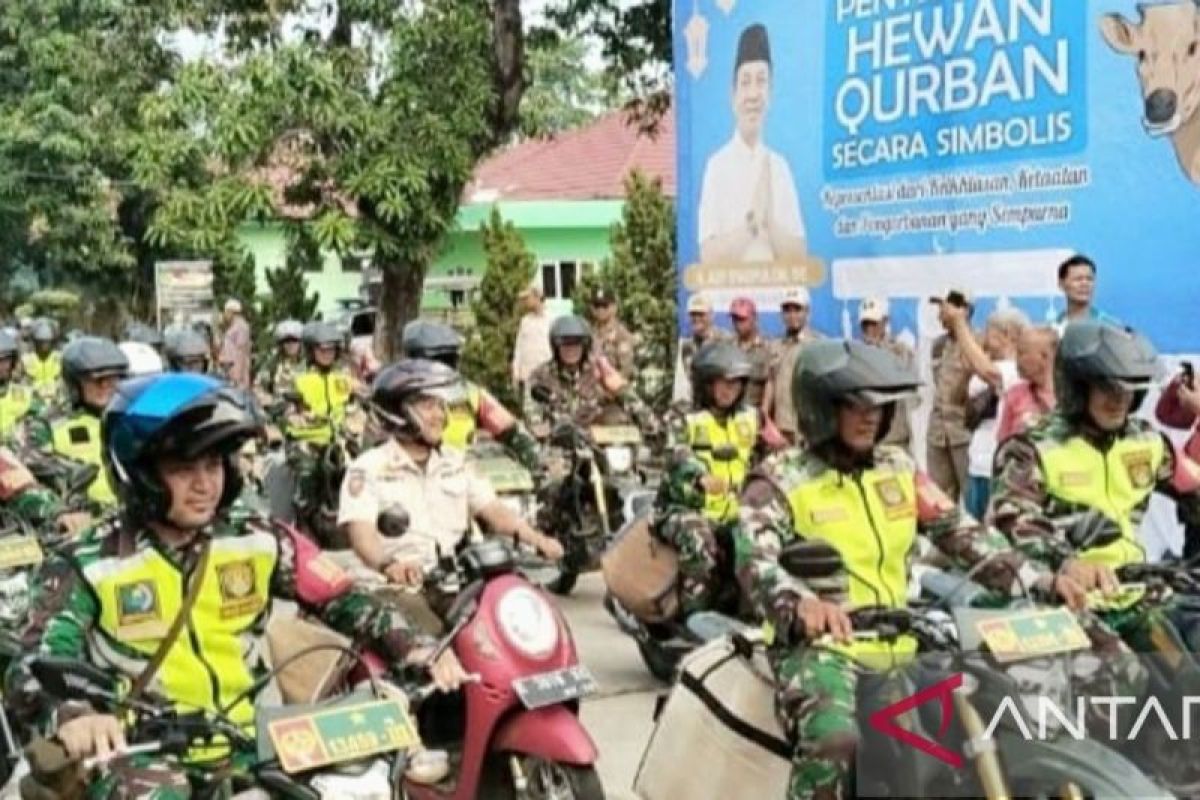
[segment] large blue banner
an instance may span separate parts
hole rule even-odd
[[[892,327],[925,338],[937,332],[927,298],[961,285],[979,297],[982,314],[995,302],[1017,303],[1036,320],[1053,320],[1064,308],[1055,268],[1068,254],[1084,252],[1098,263],[1097,308],[1148,333],[1163,352],[1199,352],[1200,252],[1200,6],[1196,0],[1144,4],[1129,0],[676,0],[679,249],[685,297],[702,289],[723,309],[734,296],[749,294],[770,314],[788,287],[806,284],[813,295],[814,325],[828,334],[851,334],[859,300],[878,295],[892,302]]]

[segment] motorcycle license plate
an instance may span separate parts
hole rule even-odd
[[[592,426],[591,431],[593,441],[599,446],[616,445],[638,445],[641,441],[640,431],[637,426],[624,425],[620,426]]]
[[[1007,663],[1090,648],[1090,641],[1073,613],[1063,607],[1058,609],[1022,612],[997,618],[982,620],[977,623],[978,631],[995,659],[1001,663]]]
[[[419,736],[405,708],[397,701],[389,700],[337,707],[328,710],[311,712],[275,720],[268,724],[268,733],[284,772],[291,773],[307,771],[334,764],[361,760],[377,754],[410,748],[419,742]]]
[[[0,569],[7,569],[38,564],[42,562],[44,557],[40,544],[35,537],[18,535],[5,537],[0,540]]]
[[[585,697],[593,693],[598,689],[598,685],[590,671],[585,665],[578,665],[568,668],[519,679],[513,681],[513,688],[525,707],[532,710]]]

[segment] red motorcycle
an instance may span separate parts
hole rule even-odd
[[[451,646],[466,671],[478,677],[457,693],[447,695],[416,691],[415,713],[425,745],[450,750],[450,774],[435,785],[404,780],[404,796],[412,800],[604,800],[604,790],[595,768],[597,748],[578,718],[579,701],[597,688],[593,677],[579,659],[567,622],[542,590],[519,573],[521,554],[503,540],[489,538],[443,560],[426,580],[456,597],[445,616],[449,630],[437,652]],[[406,528],[406,515],[389,518],[390,510],[380,515],[379,529],[392,536]],[[377,659],[371,669],[385,667]]]

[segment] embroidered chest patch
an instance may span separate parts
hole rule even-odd
[[[874,484],[874,490],[884,509],[886,516],[890,519],[895,519],[913,516],[915,512],[913,505],[906,497],[900,482],[895,478],[888,478]]]
[[[144,580],[117,585],[116,590],[118,635],[123,638],[132,639],[158,638],[166,634],[167,629],[155,583],[151,580]]]
[[[1146,451],[1140,451],[1125,454],[1121,457],[1131,483],[1138,490],[1151,488],[1154,483],[1154,477],[1150,454]]]
[[[263,601],[256,595],[256,575],[252,560],[242,560],[219,565],[216,570],[221,598],[220,617],[225,619],[259,611]]]

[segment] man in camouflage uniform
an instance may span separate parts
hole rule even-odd
[[[804,345],[822,337],[808,325],[812,299],[805,287],[788,290],[781,303],[780,308],[785,330],[783,338],[776,344],[773,354],[768,383],[764,394],[763,411],[767,419],[783,440],[792,445],[797,443],[797,427],[796,412],[793,406],[791,387],[795,363],[801,349]]]
[[[885,298],[865,298],[859,305],[859,325],[862,341],[870,345],[881,347],[891,352],[909,367],[915,367],[915,354],[911,348],[891,336],[888,328],[889,318],[889,304]],[[916,403],[910,400],[899,405],[882,443],[899,447],[912,455],[911,432],[911,415]]]
[[[636,370],[636,353],[637,339],[618,318],[616,298],[610,290],[601,287],[591,297],[592,322],[594,338],[600,352],[617,370],[626,381],[630,382],[634,381]]]
[[[7,441],[13,436],[22,420],[29,415],[38,416],[43,412],[44,406],[40,396],[22,380],[17,379],[15,374],[18,362],[19,342],[8,332],[0,331],[0,441]]]
[[[261,656],[272,600],[294,601],[338,631],[376,650],[392,664],[424,665],[434,650],[396,610],[351,589],[348,578],[305,538],[257,517],[234,520],[228,512],[241,484],[235,457],[237,449],[260,430],[261,420],[249,396],[212,378],[166,374],[125,384],[104,416],[105,453],[117,479],[123,515],[94,529],[58,557],[69,565],[62,609],[30,633],[40,655],[86,661],[126,679],[186,711],[220,713],[232,723],[252,730],[256,711],[253,696],[242,697],[266,671]],[[126,742],[122,722],[109,711],[75,699],[51,698],[42,693],[27,661],[11,668],[6,695],[24,721],[41,726],[56,738],[72,761],[121,749]],[[176,759],[150,753],[116,760],[105,774],[88,781],[89,798],[185,798],[191,796],[190,781],[209,778],[231,760],[235,770],[258,755],[211,745]],[[452,654],[432,665],[435,681],[444,688],[455,687],[465,676]],[[180,610],[182,586],[195,587],[196,599],[186,620],[187,633],[169,640],[167,633]],[[36,759],[24,790],[55,782]],[[157,670],[148,667],[161,647],[166,654]]]
[[[256,395],[266,409],[282,400],[283,395],[293,390],[295,378],[304,370],[304,361],[302,351],[303,324],[296,320],[284,320],[275,325],[273,333],[276,348],[259,370],[255,380]]]
[[[103,467],[100,437],[100,419],[119,382],[127,374],[128,360],[116,344],[109,340],[96,337],[81,337],[64,347],[62,358],[62,375],[66,399],[43,415],[25,417],[17,437],[17,447],[20,458],[43,483],[50,483],[49,478],[72,470],[82,464],[93,464],[100,470],[87,490],[87,496],[95,510],[101,511],[115,505],[116,498]]]
[[[745,402],[755,408],[763,407],[767,384],[774,355],[774,349],[771,342],[761,335],[758,327],[757,310],[752,299],[744,297],[733,299],[729,311],[735,333],[734,341],[750,360],[751,366],[751,374],[747,384]]]
[[[684,615],[713,608],[721,594],[722,565],[729,565],[728,528],[737,519],[738,505],[737,496],[759,452],[760,411],[742,403],[752,366],[743,352],[730,342],[713,342],[701,348],[692,363],[692,383],[698,407],[687,415],[672,414],[670,418],[671,440],[674,445],[671,464],[656,498],[655,533],[679,552],[681,610]]]
[[[680,339],[677,346],[677,354],[672,399],[675,404],[689,405],[692,401],[691,365],[696,352],[707,343],[728,338],[728,334],[715,326],[712,303],[701,293],[694,293],[688,298],[687,309],[691,334]]]
[[[908,557],[920,532],[960,568],[982,565],[975,579],[1005,594],[1030,586],[1059,593],[1077,607],[1085,603],[1085,592],[1072,576],[1073,564],[1057,576],[1011,549],[1002,535],[981,526],[963,512],[898,449],[878,444],[895,403],[917,389],[916,374],[886,351],[854,342],[820,341],[802,349],[794,383],[795,404],[806,447],[771,455],[749,479],[741,497],[740,521],[735,534],[736,573],[747,600],[770,627],[770,656],[777,683],[777,712],[795,750],[788,800],[845,796],[858,737],[855,715],[857,675],[863,670],[903,663],[916,651],[915,641],[905,636],[891,642],[853,639],[847,608],[870,606],[904,607],[907,603]],[[838,551],[845,569],[827,581],[808,583],[784,571],[776,559],[782,547],[796,538],[824,542]]]
[[[550,336],[553,359],[534,371],[529,380],[529,400],[525,409],[525,417],[534,436],[543,442],[551,434],[556,417],[566,417],[585,428],[614,416],[632,417],[647,435],[657,430],[658,424],[650,411],[637,397],[632,388],[603,356],[592,353],[592,335],[588,324],[580,317],[569,315],[558,318],[551,327]],[[544,401],[534,397],[534,393],[546,395]]]

